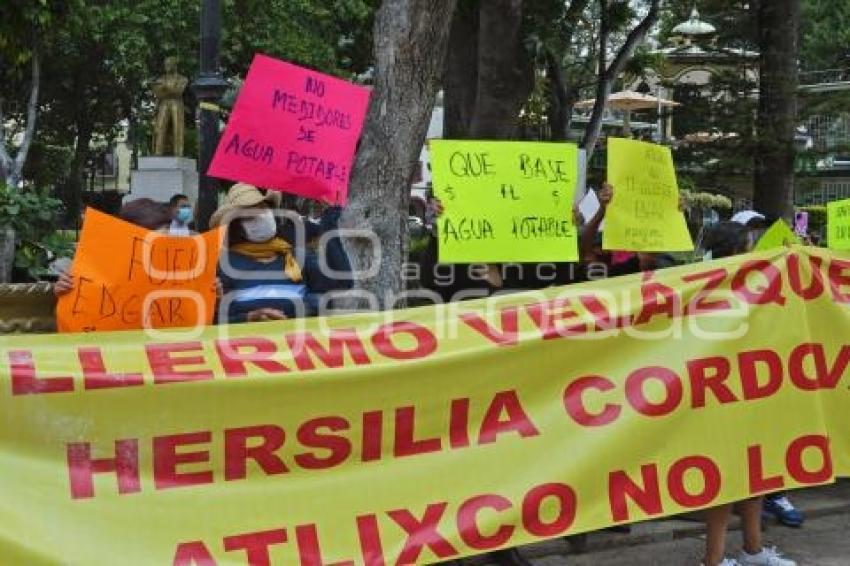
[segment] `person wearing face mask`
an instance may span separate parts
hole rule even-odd
[[[193,212],[191,204],[187,196],[182,194],[177,194],[172,197],[169,202],[169,206],[172,218],[169,228],[170,235],[189,236],[192,230]]]
[[[241,183],[231,187],[222,206],[210,218],[211,227],[227,225],[226,247],[221,258],[219,272],[223,294],[219,315],[219,322],[250,322],[274,320],[313,315],[317,313],[320,295],[325,292],[350,288],[352,281],[348,278],[339,279],[322,272],[317,254],[305,252],[304,242],[296,242],[300,249],[298,254],[291,241],[280,236],[275,215],[272,208],[276,201],[274,194],[264,195],[255,187]],[[335,248],[328,246],[326,264],[336,271],[348,264],[347,257],[343,263],[333,256]]]

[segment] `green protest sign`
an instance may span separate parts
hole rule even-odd
[[[606,212],[606,222],[603,234],[603,248],[607,250],[654,252],[691,251],[694,247],[685,219],[679,208],[679,193],[670,149],[659,145],[620,138],[608,138],[607,179],[614,188],[614,197]]]
[[[577,231],[573,223],[572,209],[577,177],[577,149],[574,144],[557,143],[430,140],[430,154],[434,193],[443,202],[444,212],[438,224],[439,261],[443,263],[477,263],[573,261],[578,260]]]
[[[827,244],[830,249],[841,250],[850,250],[850,199],[839,201],[831,202],[827,204]]]

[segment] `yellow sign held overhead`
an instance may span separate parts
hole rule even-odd
[[[574,225],[572,211],[577,175],[577,147],[571,144],[551,143],[432,140],[429,145],[435,195],[441,199],[445,211],[438,225],[439,259],[441,263],[577,261],[577,229]]]
[[[605,229],[603,233],[603,249],[610,250],[653,252],[692,251],[694,247],[685,219],[679,208],[679,198],[677,182],[670,149],[659,145],[619,138],[608,138],[607,179],[614,188],[614,197],[607,210]]]
[[[850,250],[850,199],[845,200],[827,203],[827,218],[828,240],[827,244],[829,248],[839,250]]]
[[[755,246],[754,251],[766,251],[796,244],[801,244],[799,237],[794,233],[784,220],[779,219],[764,233]]]

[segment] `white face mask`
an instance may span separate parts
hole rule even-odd
[[[277,228],[275,218],[271,210],[265,209],[250,218],[242,220],[242,226],[244,230],[246,238],[251,242],[256,243],[262,243],[270,240],[276,236]]]

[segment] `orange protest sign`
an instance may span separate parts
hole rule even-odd
[[[171,236],[139,227],[93,209],[88,210],[71,271],[75,287],[58,301],[56,312],[59,332],[82,332],[152,328],[171,328],[211,324],[214,314],[216,269],[222,238],[219,230],[192,237]]]

